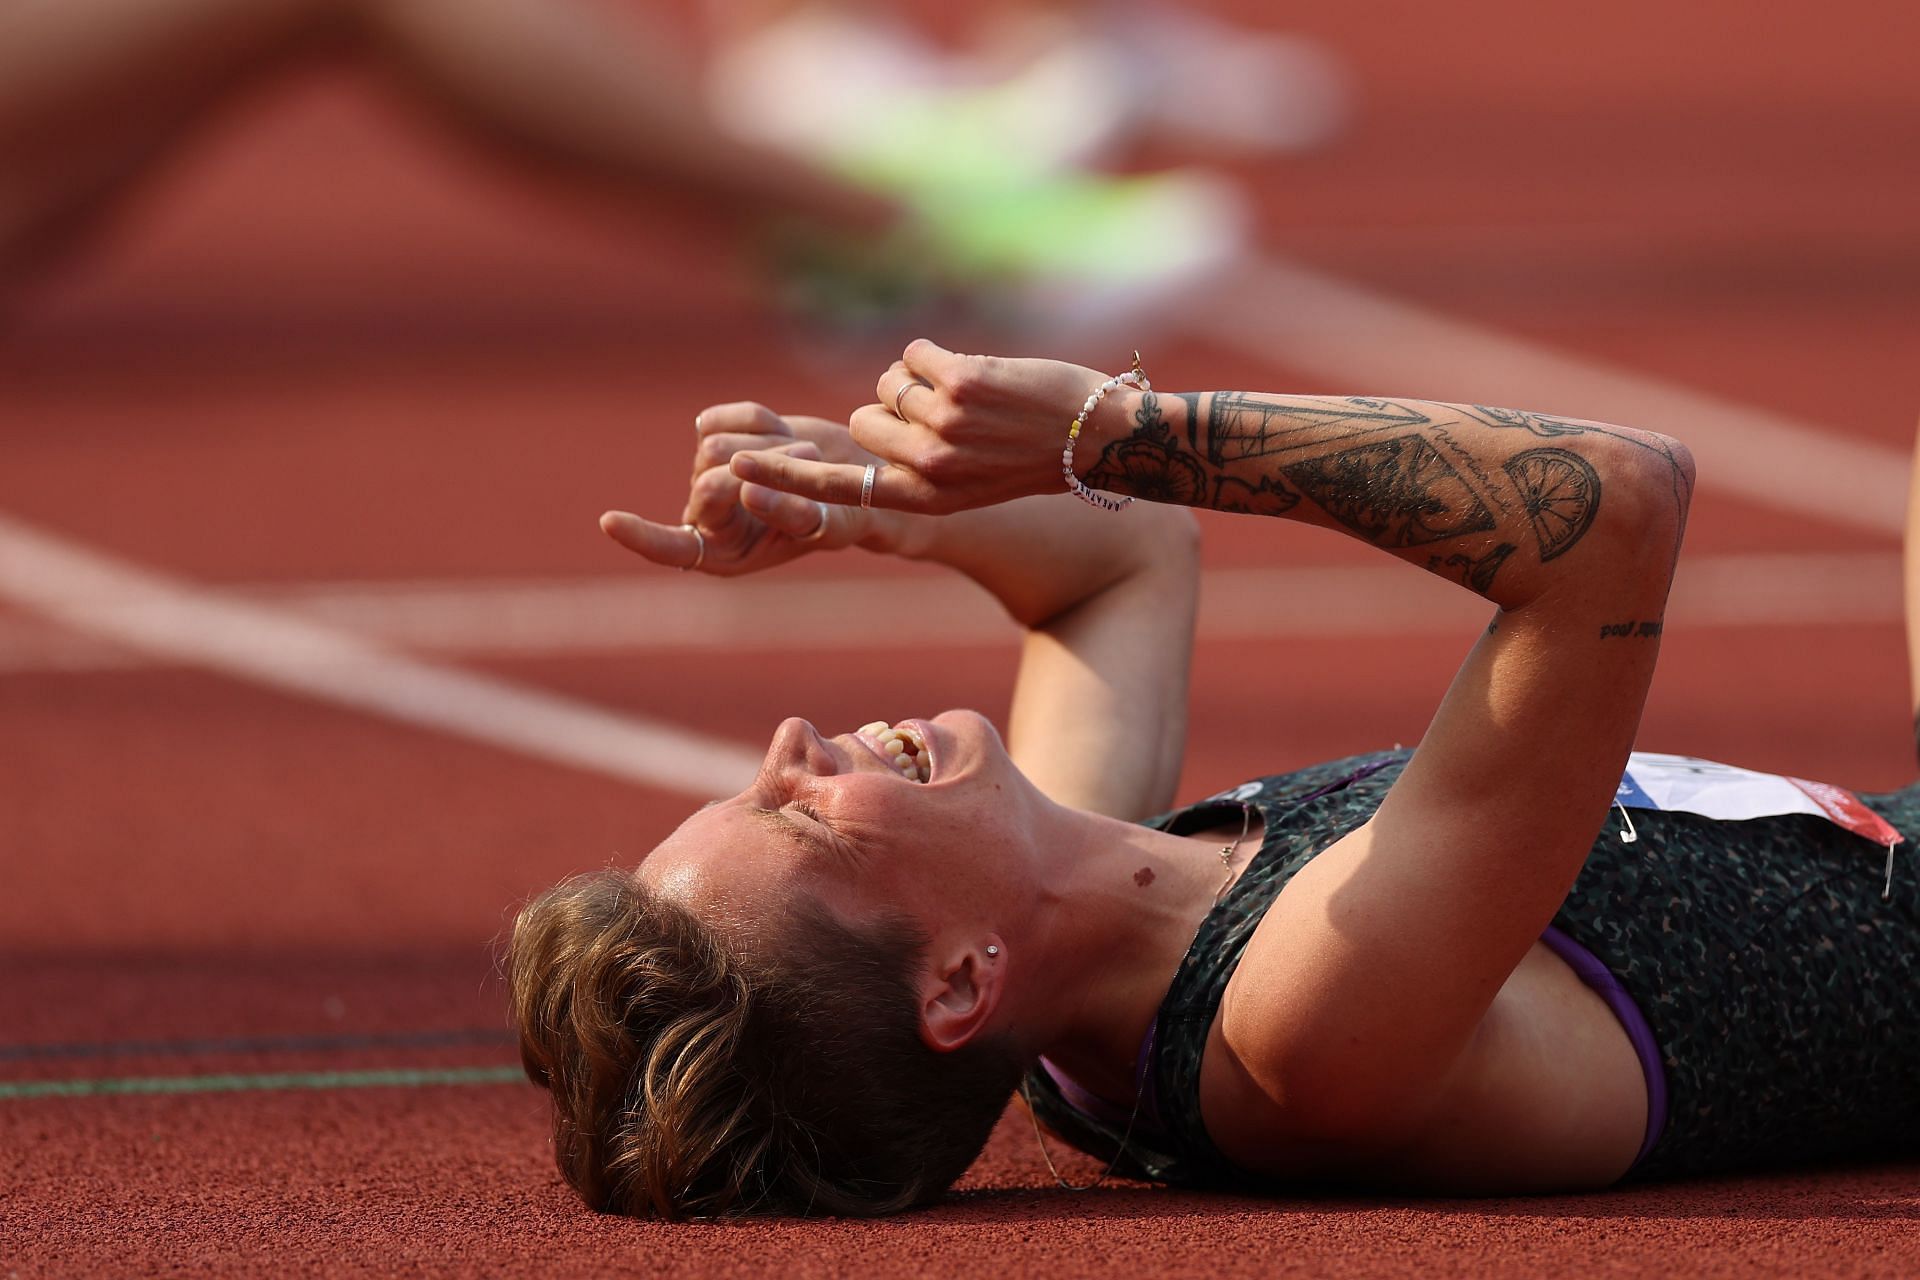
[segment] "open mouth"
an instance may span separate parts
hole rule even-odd
[[[920,730],[908,724],[892,725],[878,721],[860,727],[855,733],[875,748],[881,756],[908,780],[923,783],[930,781],[932,761],[924,737]]]

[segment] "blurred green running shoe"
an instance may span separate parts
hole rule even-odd
[[[913,191],[892,190],[914,211],[914,223],[883,243],[810,242],[783,255],[781,270],[789,303],[843,327],[890,328],[911,322],[975,322],[1006,330],[1045,333],[1067,330],[1090,335],[1128,329],[1148,311],[1207,281],[1238,258],[1245,244],[1245,220],[1234,191],[1204,174],[1184,172],[1108,178],[1076,174],[1022,185],[932,185]]]
[[[939,55],[904,32],[822,16],[787,25],[723,69],[713,83],[715,110],[744,135],[791,150],[911,209],[913,225],[880,242],[790,241],[781,247],[779,274],[788,303],[842,327],[865,328],[956,317],[1026,331],[1123,329],[1144,310],[1198,284],[1240,256],[1247,233],[1242,201],[1229,185],[1196,171],[1107,177],[1078,170],[1073,159],[1098,139],[1115,104],[1081,101],[1081,89],[1065,86],[1073,101],[1049,100],[1046,82],[1027,75],[991,85],[940,83]],[[791,91],[795,66],[811,71],[811,92]]]

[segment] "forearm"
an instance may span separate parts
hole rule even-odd
[[[1014,759],[1042,790],[1067,804],[1135,822],[1171,807],[1180,778],[1186,745],[1190,673],[1198,592],[1197,550],[1193,556],[1163,555],[1026,636],[1007,723],[1007,742]]]
[[[1192,515],[1176,506],[1141,507],[1119,520],[1061,494],[937,517],[888,514],[863,546],[947,565],[983,585],[1027,631],[1007,723],[1007,746],[1015,761],[1042,791],[1062,803],[1134,821],[1169,807],[1179,780],[1185,745],[1188,683],[1198,591],[1199,537]]]
[[[1690,500],[1691,464],[1681,446],[1653,433],[1507,410],[1416,401],[1217,392],[1174,395],[1139,393],[1109,397],[1079,452],[1086,480],[1094,486],[1158,501],[1288,518],[1333,529],[1464,586],[1505,609],[1520,607],[1570,579],[1589,580],[1633,559],[1646,520],[1678,526]]]
[[[1121,521],[1061,494],[1019,499],[993,507],[937,516],[875,511],[873,530],[859,544],[872,551],[940,564],[968,576],[994,596],[1014,620],[1029,628],[1042,627],[1140,571],[1169,564],[1190,569],[1197,560],[1197,531],[1191,514],[1176,508],[1145,508]]]

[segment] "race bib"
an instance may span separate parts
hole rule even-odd
[[[1738,820],[1799,813],[1820,817],[1889,849],[1904,839],[1898,831],[1844,788],[1787,776],[1772,775],[1710,761],[1661,753],[1633,752],[1616,795],[1616,804],[1627,809],[1681,811],[1719,820]]]

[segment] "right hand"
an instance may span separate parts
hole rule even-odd
[[[870,499],[874,508],[941,515],[999,504],[1021,497],[1062,492],[1061,454],[1068,430],[1089,394],[1106,379],[1099,371],[1058,361],[961,355],[921,338],[880,379],[876,389],[880,402],[857,411],[850,421],[852,439],[886,463],[877,475]],[[803,497],[843,503],[857,502],[865,468],[768,450],[745,451],[733,461],[737,475]]]
[[[699,557],[698,571],[718,577],[741,576],[777,566],[814,551],[839,549],[859,542],[872,532],[875,511],[825,504],[740,480],[729,468],[735,453],[762,450],[782,457],[863,466],[873,458],[853,442],[846,426],[820,418],[778,415],[761,405],[744,402],[709,407],[696,417],[697,442],[687,503],[678,524],[659,523],[625,511],[609,511],[600,518],[601,529],[617,542],[652,562],[671,568],[691,568]]]

